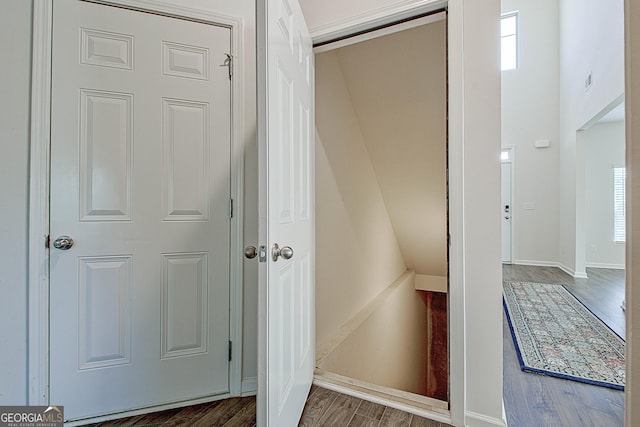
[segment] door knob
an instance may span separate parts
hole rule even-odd
[[[68,236],[64,235],[59,237],[55,240],[53,244],[54,248],[61,250],[67,250],[71,248],[73,246],[74,242],[72,238]]]
[[[274,262],[277,261],[280,256],[285,259],[287,260],[292,258],[293,254],[293,250],[292,248],[287,246],[280,248],[278,244],[274,243],[272,247],[272,258]]]
[[[244,256],[248,259],[252,259],[256,257],[257,255],[257,250],[255,246],[247,246],[244,250]]]

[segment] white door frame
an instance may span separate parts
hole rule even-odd
[[[424,14],[443,7],[448,8],[448,72],[449,120],[448,127],[449,209],[450,243],[449,254],[449,272],[450,276],[449,297],[449,307],[464,308],[464,243],[463,216],[464,120],[463,108],[464,100],[463,51],[463,0],[424,0],[412,3],[407,2],[377,10],[335,24],[310,29],[314,44],[336,39],[363,31]],[[449,399],[451,420],[456,425],[464,425],[466,409],[465,388],[465,311],[461,309],[449,310]]]
[[[53,1],[35,1],[33,5],[33,25],[30,150],[28,297],[28,404],[33,405],[49,405],[49,249],[45,247],[49,235],[50,157],[50,122]],[[231,54],[234,59],[234,76],[231,88],[231,198],[236,201],[231,222],[230,259],[230,340],[234,342],[232,358],[229,367],[230,395],[237,396],[241,394],[242,354],[242,330],[243,308],[242,298],[243,276],[241,250],[243,243],[243,214],[242,210],[244,165],[242,145],[244,140],[243,110],[244,106],[242,79],[243,73],[242,64],[239,60],[243,43],[242,18],[213,13],[207,10],[184,7],[164,0],[83,0],[100,4],[124,7],[135,11],[150,12],[165,16],[227,27],[231,33]]]

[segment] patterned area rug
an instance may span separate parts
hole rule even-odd
[[[544,284],[527,282],[505,282],[503,284],[503,298],[504,306],[522,370],[623,390],[625,383],[625,341],[608,327],[561,285]]]

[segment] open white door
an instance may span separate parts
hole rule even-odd
[[[260,191],[260,243],[259,304],[259,357],[258,426],[297,426],[312,382],[315,356],[314,323],[314,144],[313,56],[311,39],[297,0],[267,0],[257,2],[258,29],[258,84]]]

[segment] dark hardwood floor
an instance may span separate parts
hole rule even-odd
[[[503,330],[504,402],[509,426],[522,427],[612,427],[624,425],[624,392],[546,376],[522,372],[519,366],[515,349],[506,319],[503,313]],[[520,280],[544,283],[561,283],[569,290],[586,306],[616,332],[624,338],[625,334],[625,320],[620,305],[624,297],[624,271],[608,269],[587,269],[588,279],[575,279],[558,268],[505,265],[503,271],[503,280]]]
[[[398,410],[316,386],[312,386],[299,426],[310,427],[322,427],[326,426],[339,427],[381,427],[392,426],[415,427],[452,427],[447,425]],[[254,397],[228,399],[210,403],[169,410],[94,424],[91,427],[159,427],[181,426],[208,427],[251,427],[256,425],[256,401]]]

